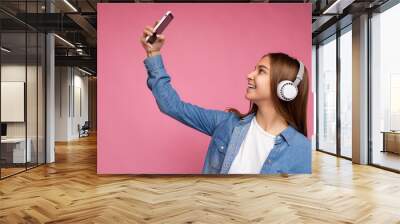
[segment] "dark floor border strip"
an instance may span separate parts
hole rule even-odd
[[[20,171],[12,174],[10,175],[4,176],[3,178],[3,175],[0,179],[0,181],[1,181],[8,178],[16,175],[27,171],[33,169],[37,168],[43,165],[46,165],[46,163],[41,163],[43,164],[40,164],[36,166],[30,167],[26,169]]]

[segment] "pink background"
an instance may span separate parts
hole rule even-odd
[[[139,41],[145,25],[153,26],[168,9],[176,16],[164,32],[166,40],[162,50],[162,55],[167,72],[171,77],[171,83],[183,100],[206,108],[223,110],[227,107],[234,107],[243,112],[248,112],[249,103],[244,97],[247,86],[247,75],[258,62],[261,56],[269,52],[284,52],[302,60],[310,72],[309,83],[311,90],[311,4],[222,3],[149,3],[121,4],[99,3],[98,8],[98,135],[97,171],[101,174],[169,174],[194,174],[201,173],[208,145],[211,138],[161,113],[150,90],[146,87],[147,73],[143,61],[146,57],[145,52]],[[309,138],[313,132],[313,98],[310,91],[308,110],[308,122]]]

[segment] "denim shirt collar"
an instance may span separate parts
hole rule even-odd
[[[276,143],[278,143],[279,144],[282,140],[283,139],[290,145],[293,143],[295,134],[296,134],[297,130],[289,124],[287,128],[282,131],[279,135],[277,135]],[[255,112],[254,112],[240,119],[239,124],[240,126],[248,124],[256,114]]]

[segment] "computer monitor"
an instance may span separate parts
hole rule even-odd
[[[7,136],[7,124],[5,123],[1,123],[1,136]]]

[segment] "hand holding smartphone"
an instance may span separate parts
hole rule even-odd
[[[148,43],[152,44],[156,41],[158,33],[159,34],[161,34],[172,20],[174,17],[171,11],[167,11],[166,13],[156,25],[153,30],[153,35],[149,36],[146,37],[145,41]]]

